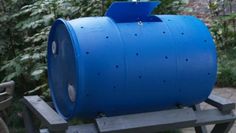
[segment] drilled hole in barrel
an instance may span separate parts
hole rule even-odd
[[[168,59],[168,56],[165,56],[165,59]]]
[[[161,81],[164,83],[166,83],[166,80]]]
[[[205,44],[207,41],[208,40],[204,40]]]
[[[209,72],[208,75],[211,75]]]
[[[182,35],[184,35],[183,31],[181,34]]]
[[[99,72],[98,71],[97,76],[100,76],[102,74]]]
[[[164,34],[167,32],[163,31],[163,35]]]
[[[106,36],[106,39],[110,38],[108,37],[110,36]]]
[[[137,77],[140,79],[142,79],[142,76],[140,75]]]
[[[139,56],[139,53],[136,53],[136,56]]]
[[[190,60],[187,58],[184,60],[187,62]]]
[[[117,88],[115,87],[117,86],[113,86],[113,89]]]
[[[85,27],[82,26],[79,28],[83,29]]]
[[[119,65],[115,65],[116,68],[119,68]]]
[[[89,54],[88,50],[86,53],[87,54]]]
[[[137,36],[137,33],[135,33],[134,36]]]

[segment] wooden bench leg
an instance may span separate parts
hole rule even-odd
[[[234,121],[225,123],[218,124],[217,123],[211,132],[212,133],[228,133],[234,124]]]
[[[24,96],[22,100],[22,101],[26,108],[25,109],[25,115],[24,117],[25,121],[25,125],[27,129],[28,132],[33,133],[37,131],[34,129],[39,129],[34,127],[32,120],[30,116],[34,115],[41,123],[42,124],[48,129],[50,133],[57,132],[63,132],[63,133],[67,130],[68,126],[68,123],[47,104],[43,99],[38,96]],[[33,114],[30,114],[31,113]]]
[[[31,118],[30,112],[27,107],[24,106],[23,109],[23,114],[25,129],[26,133],[37,133],[37,131],[33,123],[32,116]]]
[[[195,132],[198,133],[207,133],[207,131],[206,126],[197,126],[199,127],[195,127]],[[194,112],[195,111],[201,111],[201,108],[199,104],[195,105],[193,107]]]

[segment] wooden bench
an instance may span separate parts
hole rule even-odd
[[[232,110],[235,108],[235,104],[225,99],[215,95],[210,95],[208,99],[205,102],[215,107],[215,109],[201,110],[199,104],[191,108],[187,107],[177,109],[173,109],[161,111],[143,113],[126,115],[117,116],[111,117],[106,117],[96,118],[95,123],[76,125],[68,126],[68,123],[59,115],[44,101],[38,96],[25,96],[22,100],[25,106],[24,119],[27,132],[31,133],[38,132],[32,124],[32,119],[30,115],[30,111],[44,124],[46,128],[40,130],[41,133],[56,132],[79,133],[155,133],[159,131],[163,131],[181,128],[191,127],[195,127],[196,133],[207,133],[205,125],[216,124],[211,133],[228,133],[232,126],[236,118],[236,117]]]

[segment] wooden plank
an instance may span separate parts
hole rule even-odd
[[[218,125],[214,129],[212,133],[226,133],[231,128],[230,124],[231,124],[235,121],[236,117],[234,113],[226,114],[221,113],[218,109],[195,111],[195,115],[192,116],[193,110],[185,111],[189,109],[178,109],[178,111],[171,110],[167,111],[152,112],[148,113],[134,114],[122,116],[106,117],[96,119],[97,125],[93,124],[87,124],[72,126],[70,126],[66,132],[68,133],[72,133],[76,132],[81,133],[134,133],[154,133],[154,132],[170,130],[178,128],[195,127],[200,127],[203,125],[214,124]],[[192,119],[193,117],[197,120]],[[43,130],[46,131],[48,130]]]
[[[211,94],[205,102],[213,106],[218,108],[220,110],[225,113],[230,113],[234,108],[235,110],[235,103],[232,102],[224,98]]]
[[[102,133],[135,133],[150,133],[159,131],[163,131],[167,129],[170,129],[170,127],[175,128],[175,127],[193,125],[196,121],[196,117],[194,111],[190,108],[187,108],[183,109],[176,109],[164,111],[160,111],[154,112],[135,114],[128,115],[109,117],[105,117],[96,119],[96,122],[98,126],[99,131]]]
[[[207,133],[207,129],[205,125],[201,125],[203,126],[199,126],[195,127],[195,132],[198,133]],[[201,109],[200,104],[195,105],[193,107],[194,111],[201,111]]]
[[[232,112],[228,114],[225,114],[220,111],[217,109],[210,109],[208,110],[196,111],[196,115],[197,119],[196,123],[193,125],[191,126],[207,125],[211,124],[215,124],[229,122],[234,121],[236,118],[235,114]]]
[[[14,89],[15,83],[14,81],[8,81],[10,82],[1,83],[0,86],[0,92],[4,91],[4,90],[8,93],[6,94],[12,95]]]
[[[39,133],[51,133],[47,130],[49,129],[40,129]]]
[[[67,122],[59,115],[45,102],[38,96],[25,96],[24,95],[23,102],[37,117],[38,118],[45,124],[50,131],[52,130],[53,131],[66,130],[68,126]]]
[[[65,133],[99,133],[97,129],[95,124],[83,124],[79,125],[69,126]],[[52,133],[47,130],[49,129],[40,129],[40,133]],[[58,133],[57,131],[56,133]]]
[[[153,133],[159,131],[163,131],[180,128],[193,127],[200,127],[204,125],[215,124],[225,123],[229,122],[233,122],[236,118],[235,114],[232,112],[228,114],[223,113],[217,109],[213,109],[197,111],[193,112],[193,110],[192,109],[188,109],[184,108],[186,109],[180,109],[164,111],[146,113],[136,114],[126,115],[122,116],[106,117],[96,119],[96,122],[98,126],[99,131],[102,133],[133,133],[131,132],[140,133]]]
[[[65,132],[68,133],[99,133],[95,124],[82,124],[84,125],[69,126],[67,131]]]
[[[34,124],[31,116],[31,112],[29,111],[27,107],[24,106],[23,109],[23,116],[24,120],[25,132],[28,133],[37,133],[37,131]]]
[[[199,106],[195,106],[194,110],[190,108],[176,109],[162,111],[134,114],[120,116],[108,117],[104,117],[96,119],[96,124],[85,124],[81,125],[71,126],[67,129],[67,122],[60,116],[46,103],[38,96],[27,96],[22,100],[32,112],[49,128],[50,132],[53,131],[57,132],[64,131],[68,133],[78,132],[79,133],[135,133],[155,133],[159,131],[163,131],[170,130],[178,128],[193,127],[201,127],[204,125],[212,124],[216,124],[215,128],[213,129],[212,133],[219,133],[216,131],[221,131],[225,133],[231,128],[231,124],[235,121],[236,117],[233,112],[223,113],[217,109],[201,110],[200,111]],[[232,108],[231,102],[223,100],[219,98],[211,97],[211,104],[222,104],[215,106],[219,106],[231,105],[226,109],[229,110]]]
[[[7,98],[3,100],[0,98],[1,99],[0,102],[0,111],[4,110],[11,105],[13,98],[12,96],[8,96]],[[1,96],[0,95],[0,97],[1,97]]]
[[[13,89],[15,82],[13,81],[7,81],[9,82],[0,83],[0,88],[7,88],[12,87]]]

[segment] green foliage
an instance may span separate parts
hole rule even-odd
[[[233,3],[232,1],[222,0],[212,0],[209,4],[209,8],[211,12],[211,20],[210,26],[212,34],[217,45],[218,53],[218,80],[217,85],[220,86],[236,86],[236,59],[235,61],[236,55],[236,14],[232,9]]]
[[[180,13],[181,10],[182,12],[183,8],[183,7],[185,4],[184,0],[159,0],[161,3],[159,7],[154,11],[156,14],[176,14]]]
[[[16,101],[16,100],[12,103],[12,107],[8,109],[8,112],[15,112],[13,113],[12,114],[7,116],[5,120],[6,120],[6,124],[9,125],[11,125],[10,132],[11,133],[24,133],[27,131],[24,131],[24,127],[23,129],[24,125],[22,115],[22,103],[21,105],[20,101]],[[18,127],[23,127],[21,128]]]
[[[236,86],[236,54],[236,48],[232,48],[234,49],[221,50],[218,52],[219,56],[218,62],[218,80],[217,84],[220,86]]]
[[[0,81],[16,80],[16,99],[20,98],[23,95],[33,94],[37,94],[42,95],[47,98],[49,95],[49,91],[47,83],[47,79],[46,54],[48,33],[53,22],[58,18],[71,19],[86,16],[96,16],[101,14],[101,0],[89,0],[91,1],[83,0],[41,0],[37,1],[33,0],[0,0],[0,70]],[[23,127],[22,123],[21,112],[20,108],[21,104],[16,100],[9,111],[11,114],[7,118],[7,124],[11,126],[11,132],[24,132],[23,129],[18,128]]]
[[[9,1],[5,1],[0,1],[4,3],[4,10],[1,10],[0,25],[1,34],[0,35],[0,55],[1,62],[0,64],[2,67],[0,68],[1,74],[6,76],[1,80],[5,81],[13,79],[17,82],[17,88],[21,89],[16,91],[18,95],[29,94],[35,93],[48,95],[48,93],[42,93],[44,92],[48,92],[46,68],[46,56],[47,38],[50,27],[55,19],[61,17],[65,19],[70,19],[77,18],[83,16],[96,16],[101,14],[101,2],[98,0],[93,0],[89,1],[85,0],[42,0],[38,1],[28,0],[15,0]]]
[[[236,13],[230,13],[226,15],[213,16],[214,19],[212,19],[211,26],[211,30],[215,40],[217,44],[217,48],[218,46],[219,50],[221,50],[234,47],[236,46],[236,26],[235,28],[236,22]]]

